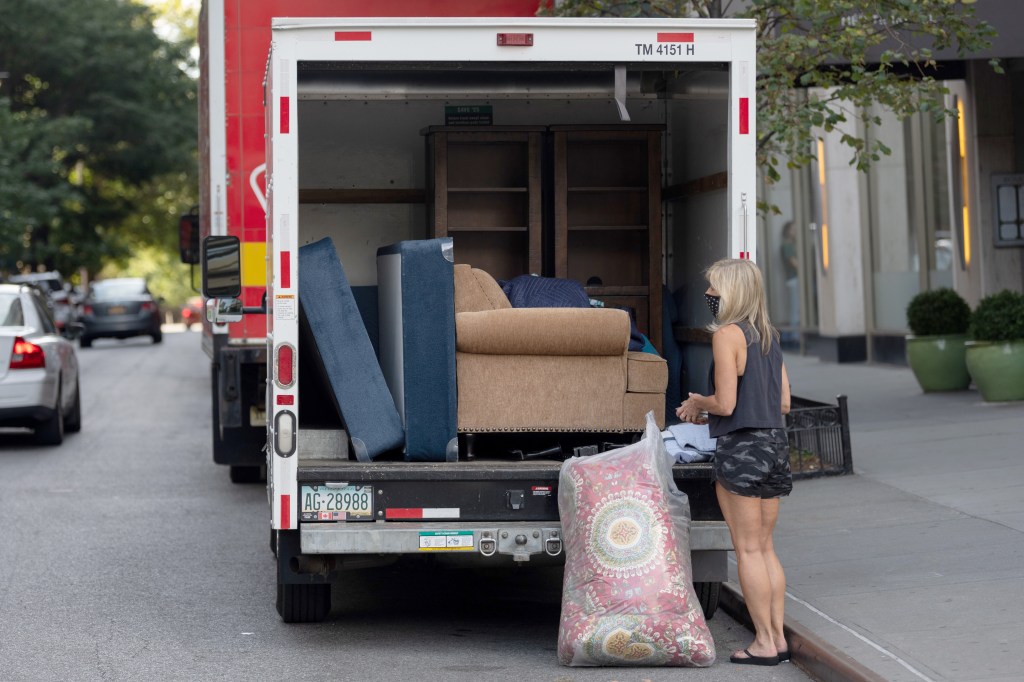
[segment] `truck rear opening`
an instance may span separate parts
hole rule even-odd
[[[404,554],[444,553],[448,556],[523,563],[558,559],[562,550],[556,500],[560,457],[516,457],[505,448],[482,442],[455,461],[407,462],[396,456],[356,462],[350,442],[302,338],[297,301],[299,247],[331,237],[357,300],[376,296],[378,247],[438,236],[438,214],[446,210],[445,233],[453,239],[455,263],[468,263],[501,279],[531,272],[580,280],[592,298],[634,310],[637,327],[664,353],[667,340],[681,340],[683,387],[702,388],[711,348],[687,342],[707,320],[700,296],[705,266],[722,257],[750,258],[755,252],[754,24],[747,21],[692,20],[656,21],[465,19],[426,20],[276,19],[267,73],[268,355],[284,347],[295,363],[274,363],[267,381],[268,477],[274,548],[278,556],[278,607],[284,620],[317,620],[329,607],[329,585],[347,565],[387,561]],[[706,610],[713,612],[730,542],[714,497],[710,464],[691,464],[675,467],[676,482],[691,497],[694,579]],[[531,137],[530,171],[519,170],[499,135],[527,131]],[[437,133],[468,133],[467,144],[446,147],[448,167],[439,166]],[[376,326],[372,302],[359,308],[371,338]],[[681,321],[670,320],[663,304],[676,295]],[[452,170],[467,158],[474,172]]]

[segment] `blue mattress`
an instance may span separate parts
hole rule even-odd
[[[402,242],[379,249],[377,253],[380,358],[385,377],[406,429],[406,459],[412,461],[443,461],[457,458],[457,420],[454,291],[454,275],[451,238]]]
[[[360,461],[369,461],[386,452],[401,448],[405,442],[401,420],[382,373],[354,297],[331,239],[326,238],[299,248],[299,299],[302,315],[309,329],[325,377],[352,442],[353,450]]]

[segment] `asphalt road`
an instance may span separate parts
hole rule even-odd
[[[417,562],[351,574],[346,584],[335,587],[333,613],[325,624],[283,625],[274,608],[275,572],[269,548],[266,494],[262,485],[231,485],[226,469],[211,463],[208,364],[196,334],[169,331],[159,346],[146,340],[101,340],[79,354],[82,370],[83,430],[54,449],[35,446],[27,432],[0,431],[0,680],[275,680],[284,678],[351,680],[521,680],[525,681],[808,680],[790,663],[769,670],[728,664],[728,653],[749,643],[750,634],[720,610],[711,623],[721,662],[708,670],[588,669],[559,667],[555,657],[561,571],[518,569],[499,573],[444,569]]]

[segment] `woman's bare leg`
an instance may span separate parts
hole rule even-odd
[[[784,570],[774,550],[773,535],[779,511],[779,498],[761,500],[762,519],[761,536],[762,551],[767,569],[771,586],[771,630],[775,644],[780,652],[788,650],[784,635],[784,612],[786,585]]]
[[[773,633],[772,614],[773,590],[762,541],[763,516],[762,499],[739,496],[728,491],[720,485],[716,485],[717,496],[731,535],[737,560],[740,584],[755,630],[755,640],[747,649],[753,656],[770,657],[777,655]],[[741,651],[737,653],[740,657],[744,656]]]

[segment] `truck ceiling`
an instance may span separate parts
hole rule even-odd
[[[411,99],[550,98],[608,98],[614,95],[615,78],[614,65],[608,64],[593,68],[582,68],[578,65],[538,64],[475,64],[472,68],[451,64],[437,64],[429,71],[391,63],[379,64],[327,62],[301,62],[298,71],[298,99]],[[681,68],[677,65],[643,65],[643,70],[627,70],[626,95],[632,99],[671,99],[713,95],[726,97],[728,93],[728,65],[720,63],[692,63]]]

